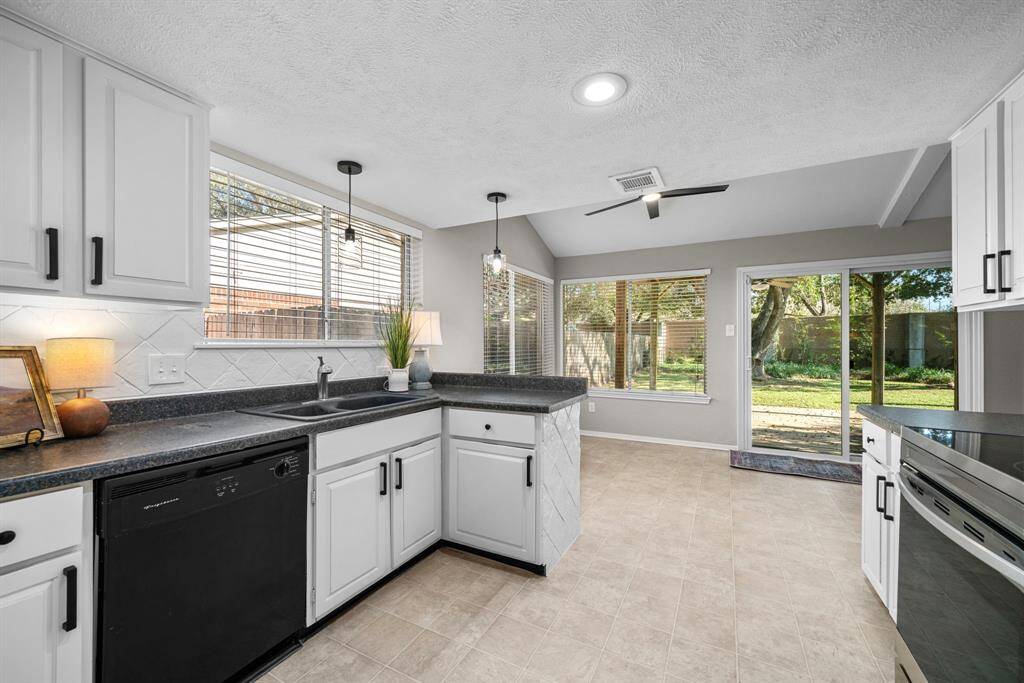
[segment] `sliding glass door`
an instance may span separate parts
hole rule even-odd
[[[840,458],[861,453],[861,420],[855,408],[863,404],[953,409],[956,401],[956,315],[951,303],[950,269],[945,264],[920,266],[813,269],[753,269],[739,280],[744,290],[746,366],[740,448]]]

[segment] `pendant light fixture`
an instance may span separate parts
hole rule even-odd
[[[352,225],[352,176],[360,174],[363,169],[361,164],[357,162],[344,160],[337,162],[337,169],[348,176],[348,209],[347,224],[344,233],[344,240],[342,244],[343,250],[348,253],[355,253],[357,246],[356,237],[356,233]]]
[[[485,256],[485,263],[490,264],[493,274],[498,274],[503,268],[505,264],[505,257],[498,245],[499,220],[498,213],[498,204],[507,200],[507,195],[502,192],[492,192],[487,194],[488,201],[493,202],[495,206],[495,247],[493,252]]]

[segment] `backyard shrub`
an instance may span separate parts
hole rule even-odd
[[[765,372],[769,377],[777,379],[791,379],[795,378],[812,379],[828,379],[835,380],[842,379],[840,366],[833,364],[811,363],[799,363],[786,361],[772,360],[764,363]],[[885,376],[887,380],[915,383],[930,385],[951,386],[954,381],[953,371],[947,369],[923,367],[909,368],[886,363]],[[871,367],[853,367],[850,371],[851,379],[871,379]]]

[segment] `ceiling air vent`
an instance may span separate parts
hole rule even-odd
[[[634,195],[665,188],[657,167],[646,168],[609,177],[612,184],[624,195]]]

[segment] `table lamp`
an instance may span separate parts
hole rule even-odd
[[[410,390],[424,390],[433,388],[430,382],[432,371],[428,362],[426,346],[440,346],[442,342],[439,311],[413,311],[412,316],[412,329],[415,335],[413,343],[414,351],[414,357],[409,367]]]
[[[77,389],[77,397],[60,403],[56,408],[65,437],[77,438],[98,435],[109,423],[109,410],[105,403],[98,399],[86,396],[86,390],[113,385],[114,342],[109,338],[54,338],[46,340],[46,374],[51,390]]]

